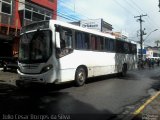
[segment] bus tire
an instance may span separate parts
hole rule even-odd
[[[83,86],[86,80],[87,75],[86,72],[86,71],[84,67],[80,67],[78,68],[77,69],[75,75],[75,82],[76,86]]]
[[[126,76],[127,72],[127,64],[123,64],[121,75],[122,76],[124,76],[122,77]]]
[[[19,80],[16,81],[16,86],[20,89],[25,89],[26,86],[25,85],[23,81]]]
[[[7,67],[5,65],[3,68],[4,73],[5,72],[7,71]]]

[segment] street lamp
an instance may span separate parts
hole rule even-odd
[[[156,40],[155,42],[157,46],[158,48],[159,46],[160,40]]]
[[[141,30],[140,34],[141,32],[140,37],[141,37],[140,42],[141,47],[140,52],[140,59],[142,62],[143,58],[143,43],[149,36],[150,34],[151,36],[151,32],[152,33],[158,30],[159,29],[156,29],[150,32],[145,39],[143,39],[143,35],[147,35],[145,34],[144,33],[145,28],[143,31],[141,28]]]
[[[159,29],[154,29],[156,30],[151,31],[146,37],[143,41],[144,42],[149,36],[150,34],[151,36],[151,32],[152,33],[158,30]]]

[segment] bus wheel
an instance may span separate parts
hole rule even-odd
[[[127,64],[123,64],[121,76],[126,76],[127,72]]]
[[[75,79],[76,86],[80,86],[84,85],[84,84],[86,80],[86,72],[84,68],[82,67],[80,67],[76,70]]]
[[[19,80],[16,81],[16,86],[21,89],[24,89],[25,87],[25,85],[23,81]]]
[[[3,66],[3,71],[6,72],[7,70],[7,65],[5,63]]]
[[[7,71],[7,67],[4,66],[3,69],[4,73],[5,72]]]

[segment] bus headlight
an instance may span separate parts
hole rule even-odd
[[[48,71],[53,68],[53,65],[50,64],[44,67],[43,68],[41,71],[41,73],[47,72]]]

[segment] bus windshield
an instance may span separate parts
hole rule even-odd
[[[46,62],[49,58],[51,55],[51,43],[50,45],[51,41],[51,31],[47,30],[38,30],[36,31],[22,34],[20,38],[20,42],[19,55],[19,61],[25,63],[39,63]]]

